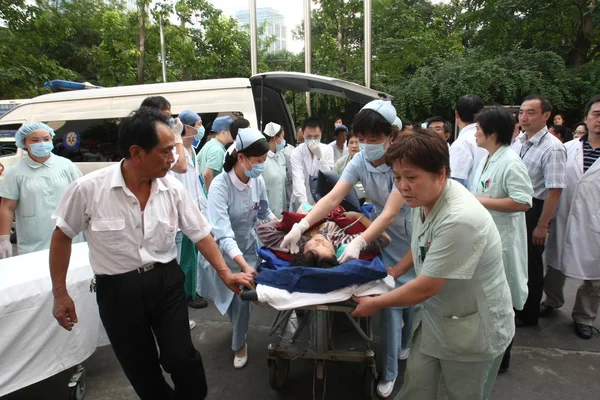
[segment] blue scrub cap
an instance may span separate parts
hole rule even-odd
[[[41,122],[32,122],[22,125],[18,130],[15,135],[15,142],[16,146],[22,149],[25,149],[24,142],[23,144],[24,139],[32,133],[39,130],[43,130],[49,132],[52,138],[56,135],[53,129],[47,125]]]
[[[185,110],[178,114],[178,117],[182,123],[182,124],[187,125],[193,126],[199,121],[201,121],[201,118],[195,111],[191,110]]]
[[[254,143],[259,140],[264,138],[263,134],[259,130],[255,128],[243,128],[239,130],[235,142],[235,147],[237,151],[241,151],[247,148]]]
[[[396,118],[396,111],[394,107],[390,101],[378,100],[373,100],[365,105],[361,110],[369,109],[374,111],[380,114],[385,120],[391,124],[393,124]]]
[[[230,129],[231,124],[233,121],[232,117],[228,116],[224,116],[215,119],[212,125],[212,131],[213,131],[218,134],[219,133],[223,131],[229,131]]]

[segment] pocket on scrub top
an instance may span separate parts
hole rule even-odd
[[[114,218],[110,219],[90,219],[90,229],[94,232],[93,235],[99,240],[106,243],[113,243],[111,244],[120,243],[124,239],[123,234],[125,227],[125,218]]]
[[[175,238],[177,231],[177,225],[172,224],[168,221],[159,220],[156,225],[152,233],[152,237],[151,242],[154,247],[156,251],[161,252],[169,251],[175,243]]]
[[[445,335],[447,350],[455,355],[477,355],[487,353],[487,348],[480,314],[477,312],[467,316],[459,318],[455,317],[445,317],[441,318],[442,329]]]

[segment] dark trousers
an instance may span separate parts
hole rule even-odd
[[[175,260],[167,264],[162,264],[149,271],[139,274],[137,272],[118,275],[97,275],[97,300],[100,316],[109,338],[113,349],[128,379],[138,395],[143,400],[190,399],[204,399],[207,394],[207,385],[201,355],[193,346],[191,338],[186,297],[184,291],[184,275]],[[161,364],[166,372],[171,374],[174,385],[174,389],[167,384],[160,369]],[[160,356],[157,350],[157,343],[160,350]]]
[[[515,312],[517,317],[527,324],[534,325],[538,323],[539,315],[539,308],[543,293],[543,285],[544,279],[542,255],[545,247],[533,245],[532,239],[533,231],[537,225],[543,209],[544,201],[533,198],[533,205],[526,213],[527,240],[528,260],[528,297],[523,310]]]

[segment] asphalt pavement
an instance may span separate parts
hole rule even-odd
[[[566,306],[552,317],[541,320],[538,327],[518,328],[513,349],[513,359],[509,371],[498,376],[491,400],[510,399],[551,400],[600,399],[600,338],[595,337],[590,340],[582,340],[575,335],[570,315],[579,281],[569,280],[565,288]],[[290,400],[313,399],[314,363],[300,359],[292,361],[287,383],[281,391],[274,391],[269,384],[269,370],[266,363],[267,345],[274,340],[267,333],[275,313],[272,309],[258,306],[253,308],[248,336],[249,362],[243,370],[235,370],[232,365],[233,353],[230,349],[231,339],[231,326],[227,318],[220,315],[212,303],[208,308],[200,310],[190,309],[190,316],[198,325],[191,331],[193,340],[203,357],[209,388],[208,399],[231,400],[269,399]],[[86,371],[86,400],[121,400],[138,399],[125,377],[110,346],[100,347],[85,363]],[[327,366],[324,373],[326,377],[325,387],[317,380],[315,390],[317,399],[363,399],[363,368],[357,364],[338,363]],[[55,400],[70,399],[67,383],[71,374],[67,371],[51,378],[1,398],[0,400]],[[394,391],[394,396],[402,384],[401,374]],[[400,374],[405,370],[405,361],[399,361]],[[377,334],[377,317],[373,323]],[[10,368],[0,362],[1,368]],[[446,398],[442,391],[441,399]],[[343,330],[342,335],[349,334]]]

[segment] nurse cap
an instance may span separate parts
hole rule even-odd
[[[273,122],[269,122],[266,126],[264,130],[264,134],[270,137],[273,137],[281,133],[282,127],[278,124]]]
[[[396,126],[399,130],[402,130],[403,124],[400,118],[398,117],[397,116],[392,124],[392,125]]]
[[[396,111],[394,107],[390,101],[378,100],[373,100],[365,105],[361,110],[369,109],[374,111],[381,115],[388,123],[393,124],[396,118]]]
[[[242,151],[250,146],[254,143],[261,139],[266,140],[263,135],[258,129],[254,128],[243,128],[239,130],[235,142],[235,149],[238,151]]]

